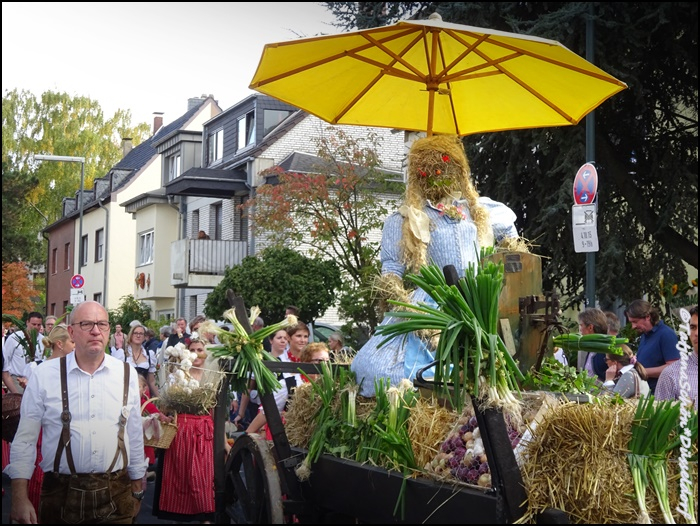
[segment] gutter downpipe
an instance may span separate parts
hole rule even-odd
[[[186,239],[187,215],[187,209],[186,196],[180,196],[179,212],[181,216],[181,220],[179,223],[179,228],[178,239]],[[179,288],[176,297],[175,320],[179,317],[186,317],[182,309],[184,309],[186,285],[185,287]],[[186,257],[185,265],[189,266],[189,253]],[[189,277],[189,270],[187,267],[187,274]]]
[[[103,305],[106,309],[108,304],[107,299],[109,257],[109,255],[107,252],[109,249],[109,220],[110,216],[109,209],[102,204],[102,200],[98,199],[97,202],[100,208],[104,209],[106,216],[105,224],[104,259],[104,266],[103,289]]]
[[[43,228],[41,232],[43,238],[47,243],[47,256],[46,261],[47,261],[45,277],[45,286],[46,290],[45,299],[45,317],[50,315],[54,315],[54,313],[49,313],[48,309],[49,305],[49,272],[50,274],[49,266],[51,263],[50,254],[51,252],[50,239]]]
[[[256,253],[256,242],[253,225],[254,221],[253,219],[255,211],[255,205],[248,215],[247,236],[249,240],[248,247],[248,255],[253,257]],[[256,196],[256,188],[252,182],[256,175],[252,173],[254,168],[254,158],[250,158],[247,162],[247,180],[246,184],[249,189],[249,199],[253,200]]]

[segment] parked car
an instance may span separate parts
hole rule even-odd
[[[340,328],[334,325],[322,322],[313,322],[313,338],[310,338],[311,341],[315,341],[327,343],[328,340],[331,334],[335,332],[339,332]]]
[[[353,339],[348,336],[340,327],[329,323],[321,322],[315,322],[313,325],[313,336],[309,341],[316,341],[327,342],[331,334],[335,332],[339,332],[344,335],[345,343],[358,350],[369,338],[366,334],[358,333],[355,339],[355,345],[353,345]]]

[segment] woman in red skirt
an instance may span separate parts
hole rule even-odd
[[[207,414],[191,414],[179,412],[177,416],[178,432],[167,450],[159,450],[161,457],[157,470],[158,474],[153,511],[154,515],[163,520],[209,522],[215,520],[215,503],[213,449],[214,427],[211,411],[203,410],[197,412]],[[194,332],[193,338],[186,342],[190,352],[196,354],[188,374],[188,379],[200,382],[205,371],[203,367],[207,354],[205,349],[206,341],[199,338]],[[166,396],[166,389],[163,390],[162,396]]]

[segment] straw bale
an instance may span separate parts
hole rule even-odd
[[[521,468],[528,495],[528,509],[526,515],[518,522],[525,523],[535,522],[537,514],[548,508],[554,508],[566,511],[572,523],[596,524],[639,523],[639,512],[634,494],[633,482],[627,459],[627,446],[631,436],[631,427],[637,400],[622,403],[610,404],[601,402],[582,404],[560,401],[544,414],[532,432],[532,437],[524,444]],[[647,491],[647,504],[652,523],[664,522],[651,485]],[[670,501],[673,510],[679,501],[676,488],[678,478],[672,466],[669,472]],[[697,488],[697,463],[695,463],[695,479]]]
[[[423,397],[418,399],[416,405],[412,408],[408,422],[408,432],[417,465],[422,467],[429,463],[439,451],[440,446],[454,425],[459,415],[455,411],[441,406],[434,398],[428,399]]]
[[[314,417],[321,407],[321,401],[319,397],[314,395],[313,386],[309,383],[304,383],[296,387],[294,394],[290,399],[285,415],[285,430],[290,444],[297,447],[306,448],[315,428]]]

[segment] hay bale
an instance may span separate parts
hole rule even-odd
[[[417,466],[422,467],[429,463],[439,451],[440,445],[453,427],[459,415],[453,410],[443,407],[433,398],[419,398],[416,404],[412,409],[408,421],[408,432]]]
[[[631,437],[631,427],[637,400],[628,400],[621,404],[608,404],[600,402],[584,404],[561,401],[543,415],[529,440],[524,444],[521,469],[528,496],[528,510],[519,523],[535,523],[537,514],[548,508],[560,509],[567,513],[572,523],[592,524],[639,523],[639,511],[636,504],[632,477],[627,458],[627,446]],[[663,519],[651,485],[647,490],[647,505],[652,523],[662,523]],[[669,488],[671,506],[674,510],[678,502],[677,477],[671,464],[669,471]],[[695,463],[695,480],[697,486],[697,463]]]
[[[306,449],[315,428],[314,418],[321,407],[321,401],[319,397],[314,395],[313,386],[309,383],[304,383],[296,387],[294,394],[290,399],[288,405],[285,415],[285,430],[289,443],[294,446]]]

